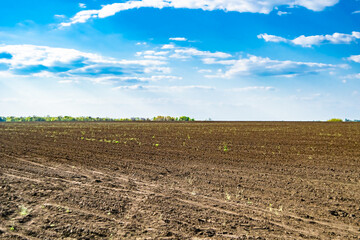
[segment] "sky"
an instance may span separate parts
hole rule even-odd
[[[269,120],[309,121],[336,118],[360,119],[360,0],[354,0],[169,0],[77,0],[1,0],[0,7],[0,116],[57,116],[61,115],[103,117],[152,117],[160,115],[181,116],[185,115],[200,120]]]

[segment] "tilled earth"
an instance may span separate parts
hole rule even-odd
[[[0,123],[0,239],[360,239],[360,123],[240,122],[146,123]]]

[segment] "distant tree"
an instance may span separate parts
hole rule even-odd
[[[165,121],[175,121],[175,118],[170,116],[166,116],[165,119]]]
[[[360,120],[354,119],[355,120],[345,119],[345,122],[360,122]]]
[[[11,116],[7,117],[6,118],[6,122],[15,122],[16,121],[15,117]]]
[[[196,119],[185,116],[181,116],[180,118],[179,116],[179,121],[196,121],[194,120]]]
[[[332,119],[327,120],[327,122],[343,122],[343,120],[341,119],[336,118],[332,118]]]
[[[169,116],[159,116],[152,118],[154,119],[144,118],[135,117],[131,118],[104,118],[96,117],[96,118],[80,116],[82,117],[61,116],[55,117],[48,116],[44,117],[37,116],[19,117],[9,116],[7,117],[0,117],[0,122],[38,122],[42,121],[51,122],[65,122],[80,121],[84,122],[105,121],[159,121],[194,121],[194,119],[186,116],[176,117],[176,118]]]
[[[165,117],[163,116],[156,116],[158,117],[154,117],[153,120],[154,121],[165,121]]]
[[[64,116],[62,120],[63,121],[75,121],[76,119],[70,116]]]

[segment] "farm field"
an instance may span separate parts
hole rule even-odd
[[[360,239],[360,123],[284,122],[223,122],[159,123],[153,122],[35,123],[0,123],[0,239]]]

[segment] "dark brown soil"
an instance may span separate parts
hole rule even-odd
[[[0,124],[0,239],[360,239],[360,124],[354,123],[226,122],[190,123],[8,123]]]

